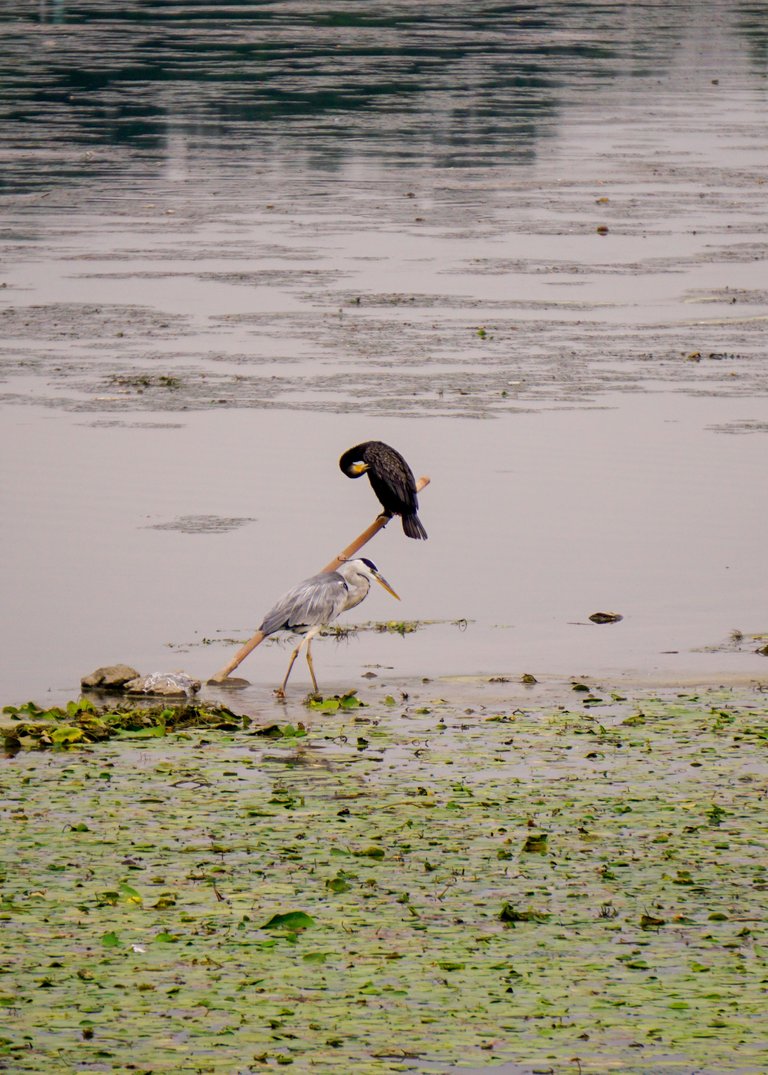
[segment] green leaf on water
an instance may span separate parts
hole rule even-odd
[[[71,700],[66,703],[66,715],[71,718],[83,713],[92,713],[96,711],[96,706],[90,699],[82,698],[76,701]]]
[[[340,703],[338,698],[318,699],[320,698],[311,698],[308,703],[310,709],[322,712],[334,713],[338,711]]]
[[[294,932],[307,929],[316,925],[316,920],[308,914],[302,911],[291,911],[287,912],[275,914],[259,928],[269,930],[284,930]]]
[[[357,857],[365,857],[378,860],[385,858],[386,852],[382,847],[374,845],[358,851],[354,851],[353,854]]]
[[[336,876],[326,881],[326,887],[335,893],[342,893],[350,891],[352,887],[346,879],[342,872],[339,872]]]
[[[136,889],[125,883],[120,883],[119,888],[120,895],[126,902],[138,905],[142,905],[143,901],[142,897]]]
[[[54,729],[50,734],[51,740],[55,746],[61,746],[81,740],[86,736],[82,728],[67,725],[63,725]]]
[[[302,958],[304,962],[312,964],[322,964],[326,963],[328,959],[332,957],[334,953],[322,951],[317,951],[304,954]]]
[[[547,913],[542,913],[531,911],[519,911],[514,908],[508,903],[504,903],[498,917],[503,923],[513,925],[519,922],[525,922],[542,923],[547,921],[551,916]]]
[[[12,715],[25,715],[35,717],[39,717],[43,715],[45,711],[34,701],[29,701],[19,706],[7,705],[3,707],[2,712]]]
[[[666,924],[666,920],[664,919],[655,917],[647,914],[642,914],[640,920],[640,928],[644,930],[649,930],[656,929]]]
[[[352,690],[342,695],[336,695],[328,698],[324,698],[317,696],[311,696],[306,703],[311,709],[322,712],[334,713],[341,709],[345,711],[365,707],[365,704],[356,696],[356,691]]]
[[[271,739],[292,738],[298,738],[306,736],[307,732],[305,725],[300,721],[296,726],[289,724],[281,726],[276,723],[260,727],[250,734],[257,736]]]
[[[110,931],[103,934],[101,938],[101,942],[104,947],[111,948],[121,947],[122,943],[119,938],[116,932]]]
[[[167,931],[164,930],[155,935],[155,941],[161,943],[175,943],[179,941],[180,937]]]
[[[718,827],[729,814],[730,813],[717,804],[713,803],[709,809],[706,815],[712,827]]]
[[[274,739],[282,737],[282,730],[278,724],[275,723],[258,728],[253,734],[256,736]]]
[[[149,727],[134,729],[119,729],[116,736],[121,739],[138,739],[163,738],[166,734],[166,725],[163,723]]]
[[[546,853],[548,838],[547,834],[530,834],[527,838],[523,847],[522,851],[526,853],[536,853],[541,854]]]

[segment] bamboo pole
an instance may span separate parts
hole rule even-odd
[[[392,517],[381,514],[351,543],[340,553],[329,562],[319,573],[329,573],[334,571],[344,562],[352,558],[362,548],[382,529],[386,526]],[[229,676],[250,653],[267,637],[259,630],[237,652],[230,662],[208,680],[209,684],[223,684]],[[430,477],[423,476],[418,479],[415,490],[419,492],[430,483]]]

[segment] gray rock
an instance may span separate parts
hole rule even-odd
[[[127,683],[139,676],[139,672],[135,669],[124,664],[116,664],[116,665],[100,667],[90,674],[81,678],[81,685],[83,689],[95,688],[105,690],[122,691]]]
[[[176,697],[189,695],[195,693],[200,689],[201,683],[182,671],[173,673],[155,673],[134,678],[125,684],[124,689],[127,693],[165,697]]]

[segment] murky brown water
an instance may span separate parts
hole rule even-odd
[[[205,677],[221,666],[281,591],[322,565],[376,514],[368,484],[347,482],[335,466],[342,449],[372,436],[394,443],[432,483],[421,499],[429,543],[406,542],[392,525],[368,550],[404,598],[371,597],[356,618],[447,620],[404,638],[369,633],[316,647],[320,685],[335,690],[357,684],[367,665],[398,682],[454,674],[767,675],[768,665],[751,641],[713,653],[733,629],[768,632],[765,595],[768,261],[765,21],[755,4],[549,4],[535,18],[514,4],[451,19],[427,4],[416,19],[401,5],[373,5],[365,18],[340,4],[335,22],[304,4],[231,10],[128,7],[124,19],[66,4],[41,4],[37,19],[6,21],[0,301],[4,451],[1,518],[4,572],[2,701],[75,694],[80,674],[119,658],[147,671],[180,667]],[[288,649],[266,644],[242,667],[258,703],[281,677]],[[624,614],[621,624],[595,627],[586,618],[606,609]]]

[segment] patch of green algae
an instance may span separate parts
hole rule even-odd
[[[302,1072],[448,1071],[453,1065],[515,1064],[515,1071],[759,1073],[764,1070],[768,867],[766,817],[768,712],[764,693],[745,690],[616,698],[597,692],[568,696],[568,706],[471,712],[438,697],[407,705],[371,691],[360,708],[307,712],[306,726],[260,729],[259,721],[182,731],[166,716],[161,734],[89,745],[63,740],[57,750],[14,750],[0,769],[2,799],[0,909],[0,1070],[243,1074],[292,1066]]]

